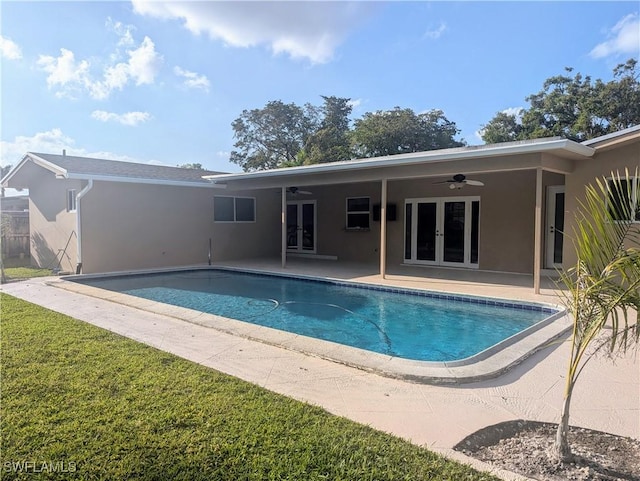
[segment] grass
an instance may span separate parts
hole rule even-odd
[[[5,267],[4,271],[6,276],[8,280],[22,280],[37,277],[51,276],[53,272],[49,269],[43,269],[31,267]]]
[[[51,276],[52,274],[52,269],[46,269],[37,268],[29,266],[31,261],[29,257],[23,258],[14,257],[12,258],[3,259],[4,271],[7,281],[22,280],[38,277]]]
[[[445,480],[486,481],[499,479],[446,459],[403,440],[331,414],[322,409],[271,392],[251,384],[2,293],[1,310],[0,364],[3,372],[0,411],[0,466],[2,479],[231,480]],[[26,461],[27,473],[9,467]],[[68,472],[47,472],[53,467]]]

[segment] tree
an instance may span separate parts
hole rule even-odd
[[[230,161],[239,165],[246,171],[253,171],[277,168],[296,162],[296,158],[309,137],[317,129],[318,117],[317,109],[309,104],[302,108],[292,103],[286,104],[279,100],[268,102],[263,109],[244,110],[240,116],[231,123],[236,141],[234,145],[235,149],[230,153]]]
[[[566,462],[572,459],[571,450],[567,439],[571,399],[576,382],[586,363],[598,350],[605,349],[612,353],[625,349],[640,339],[640,324],[637,317],[640,306],[640,229],[634,220],[640,218],[640,200],[632,198],[631,182],[637,182],[639,173],[637,169],[633,178],[627,172],[625,177],[616,176],[609,182],[605,179],[597,181],[596,186],[587,186],[586,199],[581,205],[576,217],[577,225],[574,234],[574,245],[577,255],[577,262],[574,268],[561,272],[561,280],[567,288],[563,302],[573,319],[570,354],[562,410],[552,454],[556,459]],[[602,335],[607,325],[607,337]]]
[[[636,59],[630,59],[624,64],[618,65],[614,70],[614,77],[610,82],[606,83],[599,79],[593,82],[589,76],[583,77],[581,73],[572,74],[573,68],[565,68],[565,75],[552,76],[544,82],[542,90],[525,98],[530,104],[529,109],[522,109],[521,116],[501,112],[482,127],[481,136],[486,143],[509,140],[522,140],[542,137],[559,136],[578,141],[582,141],[617,131],[640,123],[640,85]]]
[[[353,110],[349,98],[341,98],[333,96],[322,96],[324,104],[321,110],[323,117],[318,129],[309,136],[304,146],[304,150],[297,159],[303,164],[313,164],[347,160],[351,159],[349,116]]]
[[[640,123],[640,72],[637,71],[638,61],[634,59],[630,59],[624,64],[619,64],[614,70],[614,77],[615,81],[604,85],[601,91],[602,98],[599,99],[602,104],[610,125],[609,131],[616,131],[636,125]]]
[[[441,110],[433,110],[417,115],[412,109],[396,107],[392,110],[367,113],[360,119],[355,121],[353,130],[351,135],[352,145],[357,155],[361,157],[371,157],[397,154],[462,146],[464,142],[456,141],[453,137],[459,133],[455,123],[449,121]]]
[[[489,144],[513,141],[518,140],[522,130],[522,126],[517,119],[517,114],[513,114],[505,112],[498,112],[495,116],[488,124],[482,126],[481,131],[481,136],[485,143]]]
[[[198,170],[204,170],[202,164],[198,163],[184,163],[186,164],[178,165],[179,168],[191,169]]]

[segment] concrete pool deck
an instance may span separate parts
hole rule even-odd
[[[406,359],[325,340],[265,326],[258,323],[247,322],[161,302],[128,294],[103,286],[99,281],[123,277],[119,274],[100,274],[102,275],[66,276],[52,285],[81,294],[104,299],[120,304],[159,314],[163,314],[236,336],[257,341],[329,360],[382,375],[410,381],[430,383],[467,383],[497,377],[539,350],[562,337],[571,326],[570,318],[564,314],[563,306],[502,299],[484,296],[470,296],[413,288],[406,291],[441,297],[452,306],[464,300],[482,303],[517,306],[539,312],[541,321],[467,358],[440,362]],[[325,275],[321,278],[342,285],[363,287],[362,294],[375,296],[375,289],[401,291],[400,286],[392,284],[384,286],[371,282],[357,282]],[[215,266],[214,273],[255,272],[264,275],[266,270],[257,271],[245,268]],[[199,268],[171,269],[168,274],[174,274],[212,271],[208,266]],[[320,280],[317,275],[287,273],[286,279]],[[271,271],[269,273],[275,283],[282,273]],[[144,271],[136,271],[137,275],[148,273]],[[150,274],[157,274],[159,270],[152,270]],[[91,283],[94,279],[98,281],[98,285]]]
[[[323,407],[333,413],[393,434],[484,470],[491,470],[489,466],[453,451],[453,446],[470,434],[486,426],[517,419],[556,422],[559,418],[569,344],[562,341],[538,352],[497,378],[468,384],[450,385],[418,384],[382,376],[326,360],[228,334],[172,317],[170,312],[159,314],[53,287],[58,278],[42,278],[2,285],[2,291],[240,378],[285,395]],[[574,390],[570,424],[640,439],[640,354],[635,350],[613,361],[599,357],[589,362]],[[529,286],[507,285],[497,282],[475,283],[471,291],[469,281],[443,279],[444,290],[463,292],[509,298],[554,302],[552,292],[543,292],[542,298],[534,296]],[[383,281],[374,277],[369,282],[388,283],[413,287],[427,283],[438,284],[437,279],[397,279],[395,274]],[[524,479],[509,473],[493,470],[505,479]],[[354,275],[350,278],[367,282],[367,276]]]

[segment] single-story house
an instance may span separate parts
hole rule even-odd
[[[575,263],[575,254],[564,233],[572,233],[573,217],[586,185],[600,177],[640,167],[640,125],[581,143],[559,137],[422,152],[256,172],[229,174],[57,155],[29,153],[2,181],[2,186],[29,189],[33,261],[41,266],[64,250],[63,268],[88,273],[190,265],[262,257],[280,257],[284,266],[291,255],[373,264],[384,274],[388,265],[442,266],[533,275],[536,290],[545,271]],[[633,182],[633,195],[640,196],[640,181]]]

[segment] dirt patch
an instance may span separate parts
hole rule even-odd
[[[554,462],[548,454],[554,440],[557,424],[518,420],[502,423],[485,428],[469,436],[455,446],[454,449],[492,465],[534,479],[542,481],[640,481],[640,440],[577,427],[570,427],[568,438],[575,459],[573,463],[563,464]]]

